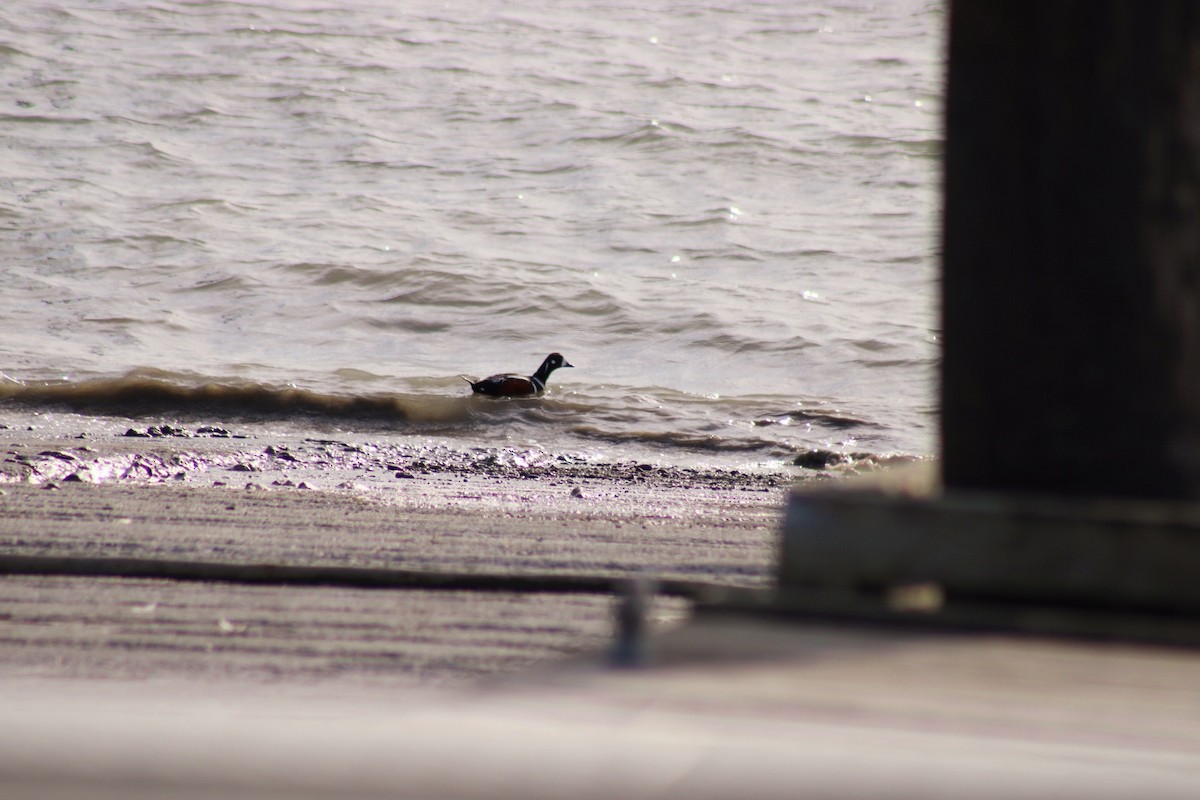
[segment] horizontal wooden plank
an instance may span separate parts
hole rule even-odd
[[[857,592],[877,592],[908,584],[931,583],[951,597],[1176,614],[1200,613],[1200,509],[1190,504],[1139,501],[1062,499],[1050,497],[958,492],[922,496],[865,489],[797,492],[790,497],[784,522],[779,579],[782,586]]]

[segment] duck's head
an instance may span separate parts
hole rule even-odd
[[[543,378],[548,377],[555,369],[574,367],[559,353],[552,353],[546,357],[536,374]]]

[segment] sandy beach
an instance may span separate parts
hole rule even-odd
[[[782,499],[791,480],[780,473],[666,468],[634,463],[583,463],[500,448],[472,453],[352,435],[326,438],[253,426],[130,424],[128,420],[42,415],[0,429],[4,458],[0,471],[0,557],[167,560],[212,564],[346,567],[442,574],[680,579],[734,586],[764,586],[771,578]],[[612,594],[407,590],[382,592],[350,587],[306,587],[43,574],[7,576],[0,583],[5,648],[0,649],[0,671],[38,677],[173,677],[258,680],[322,680],[411,685],[457,683],[582,652],[603,653],[613,634]],[[687,616],[686,600],[661,596],[649,616],[658,627],[676,624]]]
[[[12,798],[543,797],[1072,797],[1190,797],[1198,780],[1194,650],[742,615],[692,603],[679,587],[764,587],[771,583],[784,496],[796,478],[782,473],[668,468],[638,463],[589,463],[500,447],[464,453],[430,443],[269,430],[264,426],[185,425],[41,415],[5,427],[0,506],[0,709],[0,792]],[[663,591],[645,601],[645,638],[632,651],[616,647],[623,588],[634,578],[655,579]],[[454,585],[366,588],[378,574],[449,577]],[[225,579],[186,577],[200,567]],[[501,590],[487,583],[502,578],[519,582]]]

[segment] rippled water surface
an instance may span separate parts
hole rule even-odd
[[[937,2],[688,2],[527,0],[465,3],[267,0],[256,2],[80,0],[0,5],[0,236],[3,276],[0,398],[35,406],[65,405],[111,413],[263,413],[480,443],[528,443],[555,450],[713,463],[778,463],[809,447],[872,453],[930,453],[936,344],[934,296],[943,9]],[[520,401],[474,399],[460,376],[532,370],[554,349],[577,366],[554,374],[547,397]]]

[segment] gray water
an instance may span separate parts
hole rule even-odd
[[[154,415],[188,414],[220,394],[222,414],[269,413],[387,434],[447,437],[464,444],[513,443],[572,453],[712,464],[784,464],[797,450],[925,454],[933,450],[933,384],[937,354],[935,299],[943,8],[925,0],[826,3],[617,0],[482,2],[140,2],[13,2],[0,5],[0,319],[0,408],[70,406],[132,416],[157,397]],[[459,376],[533,370],[554,349],[577,367],[555,373],[546,397],[519,401],[475,399]],[[352,400],[370,407],[369,421],[345,413]]]

